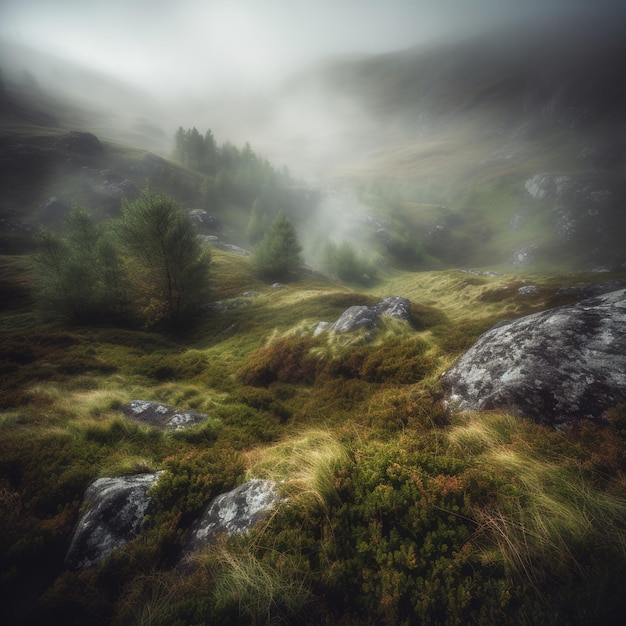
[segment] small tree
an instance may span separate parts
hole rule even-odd
[[[263,276],[275,279],[284,278],[301,264],[301,253],[302,249],[297,237],[296,231],[290,221],[281,213],[277,217],[271,225],[267,233],[255,248],[252,259],[255,269]]]
[[[204,249],[197,238],[192,224],[169,197],[152,192],[148,187],[135,202],[124,204],[121,217],[115,228],[123,248],[126,274],[133,288],[133,296],[147,325],[162,323],[172,325],[197,313],[208,294],[208,271],[210,256],[208,249]]]
[[[42,229],[37,236],[38,251],[34,258],[35,264],[35,282],[39,307],[47,314],[57,315],[70,321],[81,322],[102,319],[121,312],[123,308],[123,288],[117,253],[103,229],[96,226],[87,212],[81,209],[74,209],[65,219],[64,229],[61,235]]]

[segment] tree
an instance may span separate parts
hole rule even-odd
[[[66,216],[63,232],[59,235],[45,229],[40,230],[37,236],[38,251],[35,257],[35,281],[39,306],[47,314],[54,314],[73,322],[82,322],[108,318],[122,314],[125,307],[123,281],[118,254],[106,230],[95,225],[91,217],[86,211],[76,208]]]
[[[257,271],[263,276],[276,279],[284,278],[301,264],[301,253],[302,249],[297,237],[296,231],[290,221],[281,212],[271,225],[267,233],[254,249],[252,260]]]
[[[179,210],[171,198],[154,192],[147,188],[135,202],[123,204],[122,215],[115,228],[123,249],[126,274],[133,288],[133,294],[139,310],[147,325],[164,324],[173,325],[196,314],[208,295],[208,270],[210,259],[209,249],[203,249],[188,218]]]

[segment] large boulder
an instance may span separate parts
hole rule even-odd
[[[626,288],[568,305],[527,316],[512,322],[500,324],[483,334],[477,341],[442,377],[442,383],[450,404],[462,410],[486,410],[500,408],[556,426],[579,418],[599,419],[607,408],[626,401]]]
[[[204,545],[213,541],[220,535],[240,534],[249,530],[269,512],[280,500],[280,495],[274,482],[261,479],[253,479],[228,492],[217,497],[209,503],[201,517],[191,527],[185,549],[185,554],[190,554]]]
[[[366,329],[372,329],[377,326],[378,320],[381,316],[386,316],[405,321],[410,321],[411,313],[411,304],[408,299],[396,296],[385,298],[385,299],[373,306],[353,306],[347,309],[332,326],[332,330],[337,334],[349,332],[363,328]]]
[[[66,564],[72,569],[85,569],[96,565],[137,536],[141,529],[144,517],[148,511],[151,500],[147,490],[157,482],[160,472],[134,475],[102,478],[97,480],[90,485],[85,493],[84,504],[86,508],[74,531],[66,559]]]
[[[134,400],[120,407],[126,416],[134,421],[151,426],[168,430],[180,430],[197,424],[207,419],[208,415],[200,413],[180,410],[173,407],[150,401],[142,400]]]

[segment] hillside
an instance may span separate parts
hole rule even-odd
[[[281,95],[287,110],[292,99],[295,111],[308,96],[323,112],[314,125],[329,164],[326,173],[336,181],[358,185],[383,202],[403,201],[407,225],[428,245],[426,231],[434,229],[466,248],[458,262],[477,265],[500,264],[510,265],[518,251],[533,249],[531,267],[618,266],[624,263],[620,233],[624,231],[624,173],[625,169],[624,106],[626,100],[624,70],[619,60],[625,55],[622,24],[585,24],[573,23],[536,25],[532,30],[521,28],[465,41],[325,64],[290,81]],[[420,205],[443,205],[453,210],[457,223],[447,225],[445,217],[420,216]],[[542,176],[546,186],[538,191],[533,182]],[[323,115],[329,120],[327,137]]]
[[[161,125],[151,118],[138,135],[116,128],[116,117],[57,93],[7,80],[0,93],[0,604],[6,624],[288,624],[377,624],[618,626],[626,609],[626,383],[624,375],[626,272],[623,265],[624,199],[623,86],[620,68],[597,72],[618,56],[622,43],[606,35],[592,56],[561,40],[552,53],[539,32],[533,41],[482,41],[338,62],[290,81],[276,109],[318,113],[310,102],[339,106],[338,115],[314,147],[318,156],[344,140],[343,148],[322,164],[327,178],[307,185],[248,145],[236,145],[182,119],[162,155],[137,140]],[[67,322],[43,304],[34,235],[41,226],[62,234],[74,204],[104,228],[147,186],[173,197],[210,250],[209,297],[183,327],[144,327],[132,319]],[[441,379],[489,328],[514,338],[512,320],[546,311],[537,359],[547,371],[551,355],[568,362],[573,382],[587,390],[585,410],[574,407],[569,421],[548,413],[532,418],[507,402],[461,413]],[[297,228],[307,260],[279,283],[260,277],[244,248],[252,248],[276,215],[287,215]],[[265,142],[274,130],[277,155],[293,148],[260,99],[254,119],[266,119]],[[616,388],[585,370],[586,357],[601,371],[604,345],[619,347],[611,366]],[[558,324],[581,301],[577,311],[597,333],[575,332]],[[521,391],[527,402],[544,382],[534,373]],[[508,382],[511,369],[480,383]],[[336,325],[340,319],[358,322],[343,333]],[[232,105],[233,118],[250,104]]]

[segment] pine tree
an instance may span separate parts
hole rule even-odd
[[[284,279],[301,264],[301,253],[302,249],[297,237],[296,231],[290,221],[282,213],[277,216],[266,234],[254,250],[252,261],[257,271],[263,276],[274,279]]]
[[[134,296],[140,313],[149,325],[164,323],[168,325],[176,324],[198,312],[208,293],[208,268],[210,261],[208,250],[203,249],[188,218],[177,207],[171,198],[154,192],[147,188],[135,202],[124,204],[121,218],[116,226],[119,239],[123,247],[127,275],[134,289]]]

